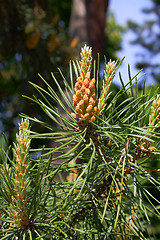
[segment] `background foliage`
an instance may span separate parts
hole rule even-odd
[[[1,120],[0,124],[1,131],[5,131],[11,140],[14,128],[17,123],[18,114],[24,109],[29,113],[32,107],[33,106],[28,105],[20,96],[27,93],[32,94],[33,89],[28,85],[28,81],[32,80],[42,85],[43,84],[40,80],[37,75],[38,72],[42,74],[51,82],[50,71],[57,72],[57,66],[67,66],[68,62],[73,56],[73,46],[71,45],[67,36],[67,32],[71,7],[71,1],[62,1],[60,2],[55,0],[53,1],[49,0],[45,1],[12,1],[9,0],[0,2],[0,19],[1,23],[0,34],[0,87],[0,98]]]
[[[132,21],[128,21],[128,27],[134,32],[135,36],[134,40],[130,43],[135,44],[141,46],[142,50],[136,53],[137,63],[136,65],[138,69],[142,69],[142,67],[147,74],[148,83],[150,84],[153,80],[155,82],[160,83],[160,69],[159,58],[160,46],[159,42],[160,34],[159,35],[160,29],[160,2],[157,0],[151,0],[152,4],[153,5],[149,8],[143,7],[142,11],[146,16],[148,19],[144,22],[141,24],[136,24],[138,23]],[[149,79],[151,76],[151,80]]]

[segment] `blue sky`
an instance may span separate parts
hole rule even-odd
[[[148,16],[144,14],[141,10],[144,8],[150,7],[152,4],[151,0],[110,0],[110,4],[109,7],[113,12],[115,16],[117,23],[121,25],[126,26],[127,22],[127,20],[131,20],[141,24],[145,21]],[[130,31],[126,32],[123,37],[122,51],[118,52],[117,56],[118,55],[121,59],[125,55],[125,59],[120,69],[121,73],[126,84],[128,81],[127,67],[130,63],[132,76],[136,74],[138,70],[135,67],[136,59],[135,55],[138,51],[142,51],[139,46],[131,45],[129,42],[134,39],[134,34]],[[121,83],[119,81],[115,80],[117,84]]]

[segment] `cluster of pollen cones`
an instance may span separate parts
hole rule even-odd
[[[82,124],[85,122],[89,122],[90,121],[94,122],[96,119],[96,115],[98,111],[98,108],[95,106],[97,98],[95,92],[95,80],[94,78],[90,79],[90,72],[87,72],[84,78],[84,81],[82,77],[78,77],[75,86],[75,95],[73,95],[73,104],[77,113],[71,113],[71,115],[74,119],[75,118],[79,119],[79,123]]]
[[[27,184],[26,173],[28,153],[30,144],[29,133],[27,130],[29,130],[29,121],[27,120],[23,120],[22,118],[22,122],[19,126],[19,134],[17,134],[17,143],[15,146],[15,150],[16,162],[15,166],[16,170],[15,175],[15,186],[14,190],[15,194],[14,199],[11,201],[18,206],[14,209],[12,213],[14,220],[15,223],[18,227],[18,229],[25,229],[26,227],[29,223],[29,217],[27,213],[27,202],[29,199],[27,198],[26,187]]]
[[[109,60],[108,64],[105,64],[104,75],[103,84],[100,96],[98,100],[97,99],[95,91],[95,86],[96,80],[90,76],[92,63],[92,49],[85,45],[82,49],[80,54],[81,56],[81,60],[79,65],[78,66],[79,71],[80,75],[77,79],[76,83],[75,84],[75,93],[73,96],[73,105],[75,109],[75,113],[71,113],[71,116],[76,119],[79,126],[82,126],[87,125],[91,122],[94,122],[104,109],[106,104],[106,102],[110,94],[110,89],[111,83],[115,75],[115,70],[117,63],[117,62]]]

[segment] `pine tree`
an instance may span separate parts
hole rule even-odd
[[[139,71],[125,86],[120,74],[122,86],[118,93],[111,97],[110,87],[120,65],[121,60],[105,62],[104,73],[102,87],[99,87],[99,76],[95,71],[95,67],[92,62],[92,51],[90,47],[84,46],[81,51],[81,61],[70,62],[70,84],[59,69],[59,71],[65,86],[65,93],[54,75],[52,74],[53,80],[57,86],[59,93],[41,76],[47,90],[36,84],[31,83],[40,94],[32,97],[25,97],[38,105],[52,121],[57,123],[58,129],[44,119],[22,115],[28,120],[22,120],[13,150],[14,154],[12,160],[4,151],[4,160],[0,167],[0,240],[10,240],[21,239],[31,240],[35,239],[48,240],[100,239],[123,240],[130,240],[139,239],[152,240],[160,238],[160,232],[155,232],[155,224],[151,224],[154,216],[158,224],[159,216],[159,196],[160,190],[159,171],[156,167],[150,168],[150,162],[159,161],[160,144],[159,133],[160,96],[156,92],[152,95],[145,92],[145,83],[142,93],[138,95],[137,81],[141,79]],[[43,146],[37,149],[33,149],[31,140],[37,141],[39,139],[45,140],[47,138],[56,143],[55,147]],[[39,133],[30,128],[30,122],[34,122],[39,126],[45,126],[45,132]],[[67,118],[53,105],[55,100],[68,117]],[[124,96],[124,101],[118,103],[122,96]],[[59,182],[54,178],[59,175]],[[90,75],[93,67],[93,76]],[[131,83],[136,80],[134,84]]]

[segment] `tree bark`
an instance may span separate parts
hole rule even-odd
[[[100,55],[100,60],[102,59],[104,54],[105,40],[104,30],[105,28],[107,8],[108,9],[109,0],[73,0],[71,16],[70,23],[69,32],[71,39],[78,37],[79,41],[82,42],[86,42],[91,48],[92,46],[93,54],[93,59],[97,59],[97,53],[101,54]]]

